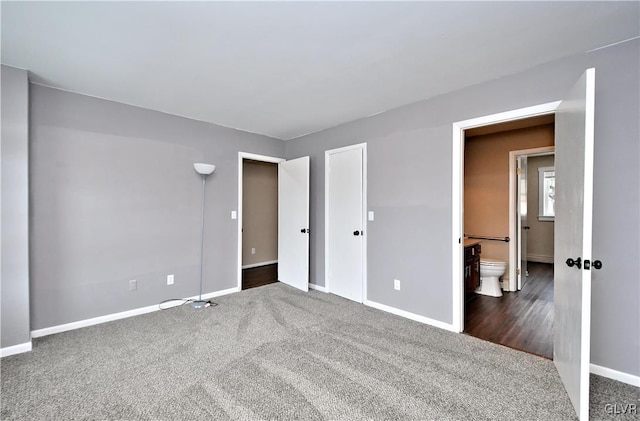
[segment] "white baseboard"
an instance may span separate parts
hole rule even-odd
[[[93,318],[50,327],[31,331],[31,337],[36,338],[81,328],[108,322],[144,314],[160,310],[159,304],[155,304],[150,306]],[[202,295],[202,299],[207,299],[224,295],[240,291],[238,287],[228,289]],[[188,300],[194,300],[200,297],[196,296],[185,298]],[[169,305],[165,308],[173,307]]]
[[[633,375],[591,363],[590,366],[590,372],[594,374],[622,382],[633,386],[640,387],[640,376]]]
[[[247,269],[252,268],[269,265],[278,263],[278,260],[273,260],[271,261],[259,262],[257,263],[245,265],[242,266],[242,269]]]
[[[28,352],[32,350],[32,342],[30,341],[25,343],[7,347],[0,349],[0,357],[4,357],[21,353]]]
[[[324,286],[320,286],[315,284],[309,283],[309,288],[312,289],[322,292],[327,292],[326,288]]]
[[[364,304],[371,307],[406,318],[412,320],[446,330],[457,333],[459,331],[455,329],[453,325],[436,320],[392,307],[369,300],[365,300]]]
[[[553,264],[554,262],[554,258],[553,256],[549,256],[533,254],[527,254],[527,261],[537,262],[544,263],[549,263]]]

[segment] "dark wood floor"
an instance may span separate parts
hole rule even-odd
[[[277,263],[274,264],[261,266],[253,268],[243,269],[242,272],[242,290],[261,286],[277,282]]]
[[[515,292],[505,292],[501,298],[478,295],[468,303],[465,312],[465,333],[479,338],[551,359],[553,355],[553,264],[528,262],[529,275],[521,291]]]

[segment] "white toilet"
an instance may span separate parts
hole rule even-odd
[[[476,293],[495,297],[501,297],[502,295],[499,278],[505,273],[507,263],[502,261],[485,258],[480,258],[480,278],[481,282],[480,287],[475,290]]]

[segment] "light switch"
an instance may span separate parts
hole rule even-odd
[[[374,221],[374,213],[373,211],[369,211],[368,214],[368,220],[370,221]]]
[[[236,218],[237,220],[237,211],[233,210],[232,212],[231,210],[231,219],[235,220]]]

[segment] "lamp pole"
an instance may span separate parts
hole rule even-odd
[[[207,301],[202,301],[203,275],[204,240],[205,205],[205,193],[206,177],[215,171],[215,166],[210,164],[195,163],[194,165],[195,171],[202,175],[202,195],[201,218],[201,238],[200,261],[200,272],[199,295],[199,299],[191,303],[192,307],[197,309],[205,307]]]

